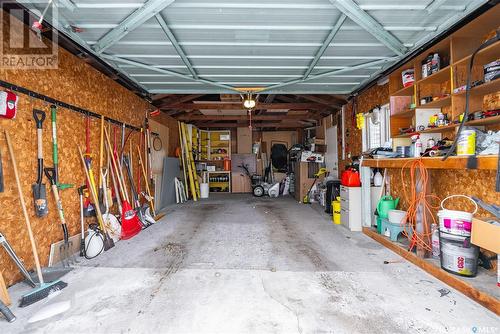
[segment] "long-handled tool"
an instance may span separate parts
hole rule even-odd
[[[55,174],[56,173],[54,168],[45,168],[44,171],[46,176],[49,180],[51,185],[51,189],[55,200],[59,218],[60,222],[63,232],[63,237],[64,243],[60,246],[61,260],[64,267],[68,267],[74,262],[72,250],[73,242],[69,240],[69,235],[63,209],[62,201],[59,195],[59,190],[56,183]]]
[[[53,167],[55,171],[55,181],[58,189],[63,190],[74,187],[72,184],[61,184],[59,177],[59,165],[58,152],[57,129],[57,108],[55,105],[51,105],[50,110],[51,108],[51,123],[52,127],[53,157]]]
[[[4,192],[4,184],[3,167],[2,158],[1,149],[0,152],[0,193]]]
[[[88,169],[86,162],[80,147],[78,145],[78,149],[80,156],[84,169],[87,181],[90,186],[89,188],[92,199],[95,203],[98,203],[97,192],[97,188],[93,176],[91,169]],[[115,246],[113,241],[107,232],[106,227],[103,220],[101,211],[99,205],[95,206],[97,219],[103,234],[104,234],[104,250],[106,251]]]
[[[35,241],[32,230],[29,216],[23,194],[15,156],[9,135],[6,129],[4,132],[8,147],[10,156],[13,166],[17,186],[18,194],[22,209],[30,241],[35,263],[39,283],[35,289],[22,297],[20,307],[28,306],[47,297],[52,292],[56,290],[60,290],[66,287],[68,284],[60,280],[57,280],[49,283],[45,283],[42,276],[42,272]]]
[[[13,261],[16,265],[27,281],[32,287],[36,287],[36,284],[29,274],[27,270],[24,266],[22,262],[10,245],[7,240],[1,232],[0,234],[0,245],[2,245]]]
[[[310,197],[310,193],[320,176],[324,175],[324,174],[328,173],[328,170],[325,168],[320,168],[318,172],[314,174],[315,177],[313,182],[310,188],[306,194],[303,199],[303,204],[311,204]]]
[[[139,197],[136,191],[135,186],[133,181],[132,172],[130,168],[130,163],[129,158],[127,155],[123,155],[123,160],[128,176],[131,185],[132,195],[136,212],[140,222],[146,228],[155,223],[150,221],[149,222],[146,220],[145,213],[145,209],[147,208],[142,207],[140,203]]]
[[[84,192],[85,186],[82,186],[77,189],[79,197],[80,209],[80,224],[81,230],[80,251],[80,256],[83,257],[85,256],[85,236],[84,217],[84,213],[83,215],[84,207],[83,202]]]
[[[85,152],[84,156],[88,171],[92,171],[92,157],[90,139],[90,123],[91,125],[90,115],[87,115],[85,122]],[[95,206],[99,203],[92,203],[91,198],[90,191],[85,191],[84,194],[84,217],[92,217],[96,216]],[[91,189],[90,188],[90,184],[86,180],[86,186],[87,190]]]
[[[105,211],[102,216],[104,225],[105,225],[106,229],[109,233],[114,242],[116,242],[120,239],[121,233],[121,227],[120,223],[117,218],[117,217],[110,213],[109,212],[109,205],[108,196],[103,196],[104,206]],[[107,184],[107,180],[108,168],[102,168],[100,174],[102,179],[105,184]]]
[[[34,109],[33,112],[33,117],[35,121],[36,125],[37,133],[37,179],[36,183],[32,185],[32,189],[34,198],[34,202],[35,212],[38,217],[43,217],[48,214],[48,210],[46,194],[46,186],[42,183],[43,177],[43,168],[44,170],[43,161],[43,123],[46,117],[45,111]]]
[[[156,215],[153,198],[151,194],[148,182],[147,177],[146,171],[143,163],[139,146],[137,146],[138,155],[139,159],[139,164],[141,168],[144,181],[146,189],[146,193],[148,197],[147,199],[149,203],[151,212],[153,216],[157,216]]]
[[[142,226],[137,216],[136,212],[132,208],[125,195],[125,188],[124,183],[119,171],[119,167],[112,150],[109,135],[105,128],[105,134],[107,147],[111,157],[112,167],[115,171],[115,175],[118,181],[121,199],[122,199],[122,217],[121,221],[122,225],[122,239],[126,240],[131,238],[140,232],[142,228]]]

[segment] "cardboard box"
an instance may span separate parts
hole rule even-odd
[[[240,154],[251,154],[252,152],[252,132],[250,128],[246,127],[240,127],[238,128],[237,129],[237,153]]]
[[[485,221],[477,219],[473,219],[472,228],[472,233],[471,242],[476,245],[482,248],[486,249],[500,255],[500,224],[491,224]]]

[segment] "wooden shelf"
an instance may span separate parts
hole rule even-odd
[[[479,51],[476,55],[474,60],[474,64],[483,65],[490,62],[490,61],[494,61],[500,56],[498,47],[500,46],[500,40],[491,45]],[[469,55],[453,63],[453,66],[462,65],[466,65],[468,66],[471,56]]]
[[[419,105],[417,108],[429,109],[434,108],[440,108],[451,105],[451,96],[446,96],[448,97],[441,98],[425,104],[423,105]]]
[[[403,134],[392,136],[394,138],[402,138],[411,137],[413,134],[418,133],[422,134],[429,133],[440,133],[449,131],[458,127],[461,123],[454,123],[449,125],[440,127],[432,128],[428,128],[422,131],[419,131],[412,133]],[[494,116],[487,118],[469,121],[465,123],[465,126],[482,126],[500,124],[500,116]]]
[[[399,90],[392,94],[390,95],[395,96],[413,96],[414,94],[414,83],[413,85],[406,87],[403,88]]]
[[[474,125],[478,126],[483,125],[489,125],[500,124],[500,116],[495,116],[491,117],[480,119],[469,121],[465,123],[465,125],[469,125],[474,126]]]
[[[460,156],[451,156],[446,161],[442,161],[442,157],[426,157],[420,158],[427,169],[467,169],[467,163],[468,157]],[[364,159],[362,163],[362,167],[389,168],[409,168],[412,161],[418,160],[418,158],[389,158],[387,159]],[[477,156],[477,169],[492,170],[497,170],[498,155],[491,155],[489,156]]]
[[[412,118],[415,114],[415,109],[407,109],[407,110],[393,114],[389,117],[404,118]]]
[[[450,66],[447,66],[439,71],[427,77],[422,79],[417,82],[418,85],[425,84],[432,84],[441,83],[451,79],[450,72]]]
[[[471,88],[470,92],[471,96],[475,96],[486,95],[496,92],[500,90],[500,79],[496,79],[496,80],[489,82],[483,84],[475,87]],[[454,93],[453,96],[462,96],[462,94],[465,98],[465,90],[457,93]]]
[[[480,290],[475,287],[469,282],[467,278],[459,278],[461,277],[449,273],[427,260],[421,258],[394,242],[390,241],[390,239],[377,233],[373,228],[363,227],[363,233],[381,244],[415,265],[419,267],[431,275],[452,287],[490,310],[500,316],[500,301],[493,295],[488,294],[486,291]]]

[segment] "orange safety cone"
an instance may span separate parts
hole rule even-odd
[[[122,206],[122,217],[121,215],[122,228],[121,239],[126,240],[131,238],[140,232],[142,228],[142,226],[139,220],[135,211],[127,201],[123,201]]]

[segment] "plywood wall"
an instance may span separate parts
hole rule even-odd
[[[149,103],[134,94],[63,49],[59,49],[59,68],[54,70],[10,70],[0,69],[0,79],[29,89],[76,106],[137,126],[141,126],[146,111],[154,109]],[[49,105],[39,100],[20,94],[17,117],[13,120],[0,119],[0,128],[8,130],[11,136],[21,178],[22,187],[38,247],[38,252],[43,265],[47,265],[50,245],[62,239],[62,232],[57,216],[52,192],[48,191],[49,207],[49,215],[44,218],[36,218],[34,212],[31,185],[36,181],[37,150],[35,122],[32,117],[33,108],[44,110],[47,114],[47,119],[43,125],[45,166],[52,166],[51,130]],[[15,185],[12,166],[3,133],[0,134],[0,146],[3,159],[5,182],[5,192],[0,194],[0,200],[2,207],[2,219],[0,223],[0,231],[4,234],[27,267],[33,267],[33,258]],[[77,146],[84,147],[85,141],[85,116],[66,109],[58,109],[58,130],[60,170],[60,182],[81,186],[84,181],[84,173],[77,151]],[[60,191],[70,235],[78,234],[80,230],[79,211],[79,201],[76,188]],[[9,257],[0,249],[0,266],[9,285],[19,280],[21,276]],[[93,166],[97,175],[99,142],[99,120],[91,119],[91,145],[94,155]],[[134,133],[130,139],[136,146],[139,142],[139,133]],[[133,162],[133,170],[138,171],[138,160],[134,151]],[[168,119],[163,122],[174,124],[174,137],[177,132],[175,120]]]
[[[360,156],[362,151],[362,131],[356,128],[356,113],[365,113],[379,105],[383,105],[389,102],[389,88],[387,83],[386,85],[380,86],[376,85],[369,88],[354,99],[351,99],[345,107],[344,116],[343,120],[345,129],[345,145],[346,159],[342,160],[342,130],[339,117],[340,111],[337,115],[337,122],[332,123],[339,123],[338,130],[338,136],[339,168],[339,172],[342,172],[352,161],[352,157]],[[357,105],[354,107],[354,102]]]

